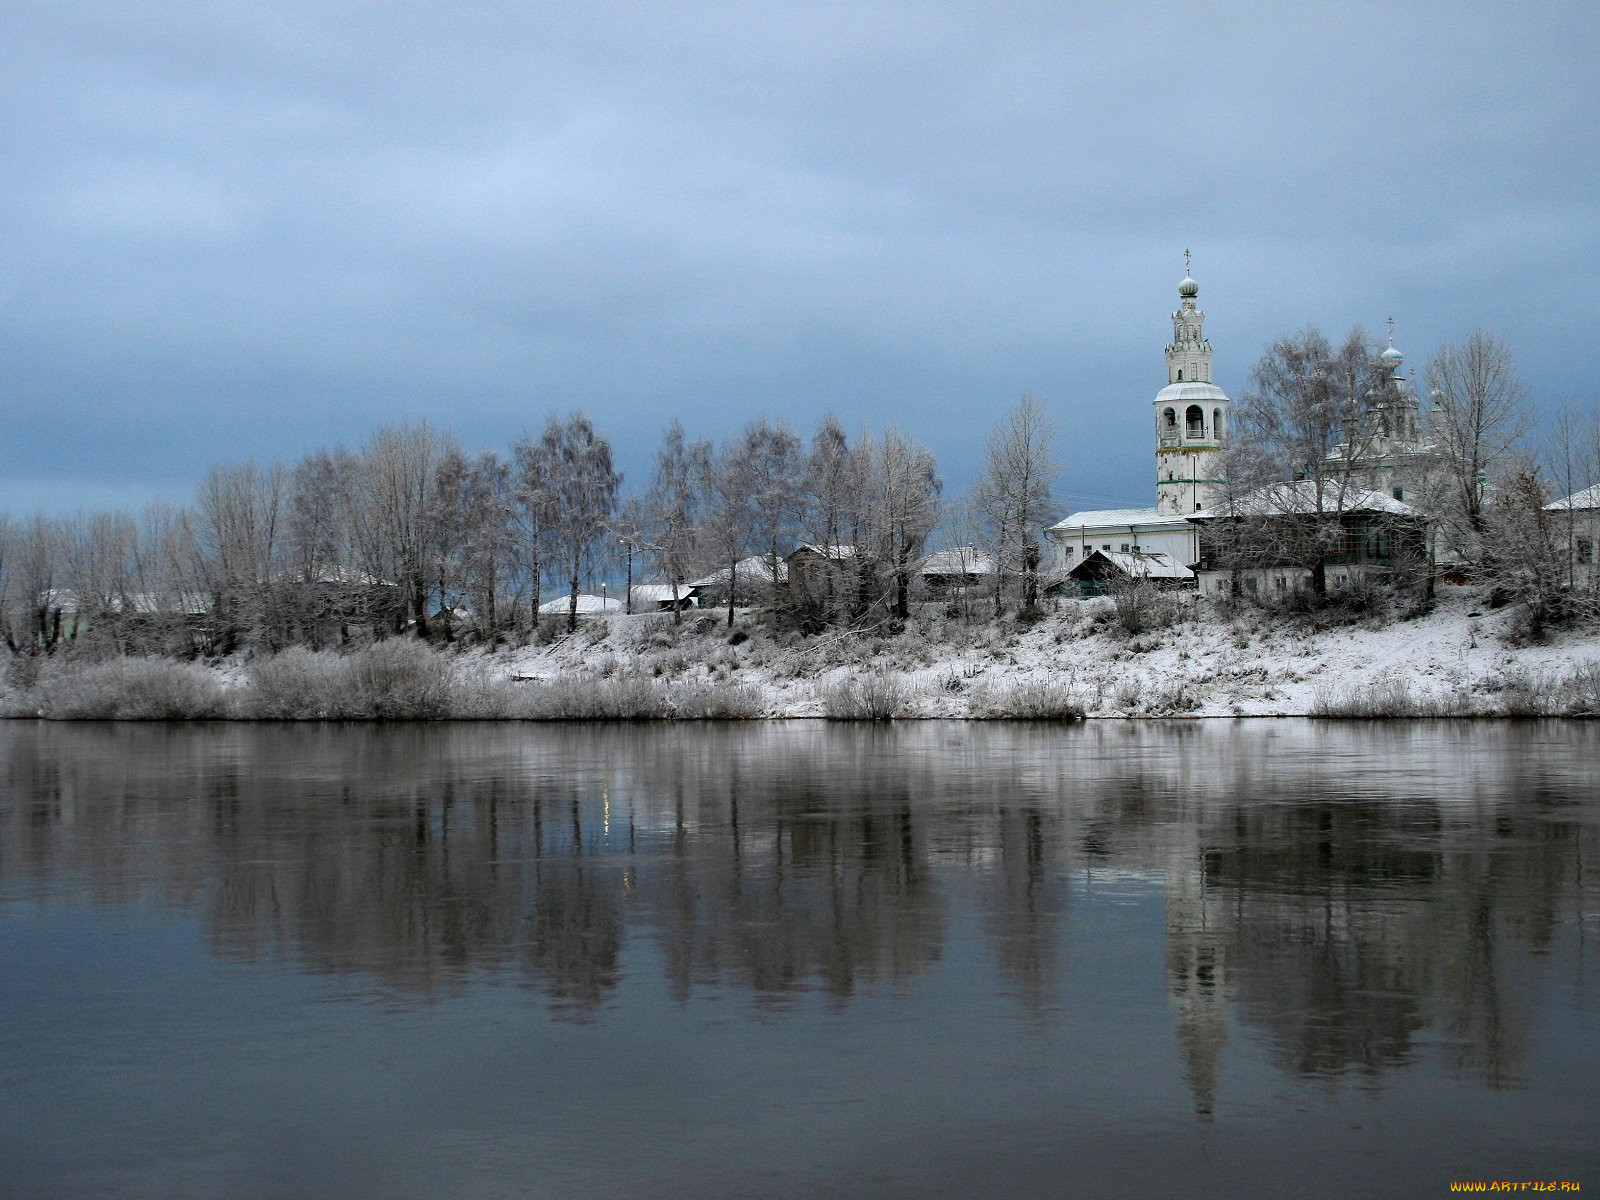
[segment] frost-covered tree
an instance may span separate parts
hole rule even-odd
[[[748,425],[739,439],[737,473],[742,477],[747,491],[751,541],[766,554],[771,577],[778,580],[785,547],[793,538],[799,526],[802,509],[802,443],[789,427],[781,422],[775,425],[762,418]]]
[[[888,602],[891,613],[902,622],[908,616],[911,584],[929,535],[941,519],[940,498],[943,486],[933,454],[896,430],[886,431],[875,459],[873,475],[873,559],[884,567],[889,586]]]
[[[1054,428],[1033,395],[1026,393],[989,434],[983,472],[973,494],[972,506],[997,565],[994,594],[996,615],[1001,611],[1003,582],[1008,576],[1021,579],[1021,601],[1025,608],[1037,603],[1042,531],[1060,515],[1053,491],[1061,469],[1053,451]]]
[[[211,470],[197,489],[194,526],[200,574],[224,653],[245,642],[278,649],[286,639],[286,617],[277,604],[274,585],[284,565],[284,525],[289,471],[280,463],[267,468],[249,462]]]
[[[1252,370],[1250,386],[1233,409],[1232,438],[1240,451],[1231,456],[1229,473],[1233,488],[1271,506],[1276,497],[1282,511],[1263,511],[1259,501],[1245,519],[1270,523],[1264,529],[1239,531],[1253,545],[1267,539],[1278,559],[1308,567],[1313,592],[1326,593],[1326,562],[1343,542],[1342,514],[1359,501],[1379,430],[1374,414],[1374,398],[1394,386],[1392,374],[1365,333],[1357,327],[1336,350],[1314,326],[1303,331],[1274,341]],[[1270,487],[1288,482],[1295,487]]]
[[[755,523],[749,465],[743,438],[726,439],[714,453],[703,456],[696,464],[700,502],[699,538],[710,560],[728,572],[728,597],[727,624],[732,627],[742,582],[738,567],[753,542]]]
[[[1501,473],[1510,467],[1531,424],[1525,387],[1518,376],[1509,346],[1493,335],[1479,329],[1458,343],[1444,344],[1435,351],[1424,372],[1430,392],[1429,432],[1436,464],[1437,494],[1431,498],[1453,549],[1469,562],[1475,562],[1483,555],[1484,509],[1499,485]]]
[[[653,473],[642,507],[641,541],[657,570],[663,574],[672,590],[674,623],[682,623],[680,590],[690,578],[699,554],[699,526],[703,503],[701,485],[708,473],[711,450],[706,441],[686,442],[681,424],[675,420],[668,427],[656,455]]]
[[[547,489],[549,526],[556,567],[569,588],[568,631],[576,630],[579,588],[585,566],[615,511],[621,476],[613,465],[610,443],[598,434],[581,411],[562,419],[551,418],[539,438]]]
[[[434,592],[429,551],[438,543],[433,529],[441,513],[435,499],[440,463],[455,445],[453,437],[424,422],[379,430],[362,451],[347,482],[347,503],[357,543],[362,549],[367,574],[397,585],[419,636],[427,636],[430,601]]]

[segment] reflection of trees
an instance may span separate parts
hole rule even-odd
[[[1554,741],[1531,726],[1475,725],[1469,741],[1418,727],[1336,728],[1284,723],[1268,727],[1121,725],[1059,730],[931,725],[888,730],[785,725],[682,728],[12,726],[0,731],[0,887],[9,898],[70,887],[95,902],[149,896],[203,915],[219,951],[239,957],[282,957],[330,972],[361,972],[419,996],[486,974],[526,979],[569,1015],[593,1013],[625,980],[630,924],[657,948],[673,993],[685,999],[700,987],[737,987],[767,1002],[814,987],[840,1005],[862,989],[908,987],[945,957],[952,912],[972,900],[1002,988],[1038,1014],[1054,1005],[1071,880],[1121,875],[1165,888],[1165,964],[1183,1067],[1201,1114],[1210,1112],[1230,1014],[1257,1033],[1281,1069],[1326,1080],[1353,1072],[1376,1080],[1437,1044],[1446,1063],[1498,1086],[1516,1083],[1530,1044],[1540,959],[1567,923],[1584,920],[1582,863],[1593,860],[1597,828],[1578,803],[1600,730],[1570,728]]]

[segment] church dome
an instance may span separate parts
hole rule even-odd
[[[1186,277],[1181,281],[1178,289],[1181,297],[1186,298],[1193,298],[1197,296],[1199,288],[1198,284],[1193,278],[1186,275]]]
[[[1404,363],[1404,355],[1391,345],[1380,354],[1380,360],[1392,371],[1397,370]]]

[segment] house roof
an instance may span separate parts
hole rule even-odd
[[[1146,507],[1080,511],[1072,514],[1050,528],[1065,533],[1081,528],[1129,527],[1151,525],[1166,525],[1178,528],[1183,527],[1184,519],[1180,516],[1161,513],[1157,507]]]
[[[1322,504],[1319,508],[1315,482],[1310,480],[1275,483],[1245,494],[1232,507],[1218,506],[1190,515],[1186,519],[1192,521],[1208,520],[1227,515],[1252,516],[1309,515],[1347,513],[1377,513],[1421,519],[1424,514],[1416,508],[1385,493],[1343,485],[1336,482],[1324,484]]]
[[[1193,571],[1185,565],[1169,562],[1164,555],[1138,554],[1097,550],[1086,556],[1066,574],[1075,578],[1097,559],[1109,563],[1123,574],[1131,578],[1190,580],[1195,578]]]
[[[634,603],[671,603],[673,599],[673,586],[669,583],[646,583],[634,585],[631,592]],[[682,602],[688,599],[691,584],[680,584],[677,589],[678,600]]]
[[[614,598],[580,593],[577,598],[577,610],[579,614],[590,615],[623,610],[622,602]],[[538,611],[542,614],[563,614],[571,611],[571,594],[566,594],[540,605]]]
[[[843,560],[855,557],[857,551],[853,545],[843,544],[837,544],[830,547],[813,543],[803,543],[797,547],[795,551],[791,552],[791,556],[802,551],[809,551],[821,557],[834,560]]]
[[[738,582],[742,584],[757,584],[770,585],[774,581],[771,565],[765,556],[753,555],[738,561],[736,565]],[[724,567],[688,584],[692,588],[707,588],[725,586],[729,579],[730,568]],[[777,580],[784,583],[787,577],[787,565],[781,559],[778,563]]]
[[[929,555],[924,561],[920,569],[921,575],[994,575],[996,568],[995,558],[973,546],[963,546],[941,550]]]
[[[1578,511],[1600,509],[1600,483],[1545,505],[1545,511]]]

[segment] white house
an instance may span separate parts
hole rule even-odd
[[[1600,545],[1600,483],[1546,505],[1544,510],[1559,515],[1570,539],[1570,552],[1579,582],[1590,583],[1595,579],[1596,548]]]

